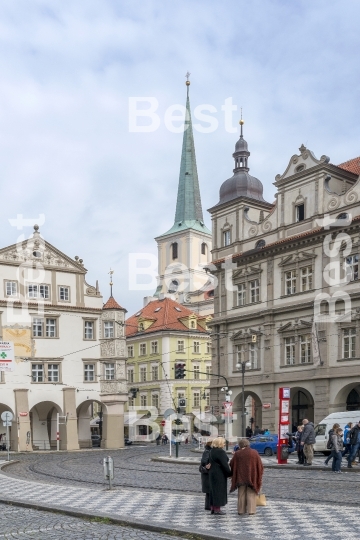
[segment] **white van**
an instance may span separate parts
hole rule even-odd
[[[338,423],[343,430],[347,423],[351,422],[355,425],[360,419],[360,411],[346,411],[344,412],[336,412],[329,415],[325,418],[315,427],[316,441],[314,448],[315,451],[328,452],[327,447],[328,437],[328,433],[335,423]]]

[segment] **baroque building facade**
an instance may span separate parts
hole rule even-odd
[[[304,418],[317,422],[331,412],[360,409],[360,305],[358,264],[360,253],[360,157],[335,166],[325,154],[319,159],[303,145],[291,158],[284,173],[275,177],[276,199],[272,204],[264,201],[262,182],[249,174],[249,152],[241,124],[241,133],[233,155],[235,164],[232,177],[221,185],[219,202],[210,209],[213,227],[213,262],[216,267],[215,312],[211,326],[214,334],[213,351],[213,371],[227,375],[232,392],[234,417],[233,434],[240,437],[242,430],[242,367],[245,363],[245,399],[251,398],[255,424],[275,431],[278,419],[278,388],[284,386],[291,387],[291,422],[296,425]],[[223,397],[221,390],[222,383],[215,380],[211,382],[211,404],[220,411]],[[248,425],[251,412],[244,419]]]
[[[179,400],[184,398],[186,404],[181,411],[193,422],[193,414],[203,412],[210,409],[209,381],[211,370],[211,341],[208,325],[213,317],[202,316],[169,298],[151,300],[140,310],[126,320],[127,356],[127,375],[130,394],[134,390],[137,397],[129,398],[128,406],[132,407],[136,406],[140,417],[146,414],[149,407],[155,407],[158,412],[158,424],[167,408],[175,410],[179,407]],[[175,364],[183,364],[186,370],[184,379],[175,379]],[[146,435],[146,427],[139,423],[138,432],[133,435]]]
[[[212,314],[213,310],[213,282],[211,276],[205,269],[211,259],[212,241],[211,233],[204,223],[196,160],[189,96],[189,81],[187,81],[187,90],[186,111],[176,207],[175,217],[173,226],[166,232],[156,238],[158,249],[158,286],[154,297],[169,295],[178,302],[202,315]]]
[[[124,324],[126,311],[118,305],[112,296],[104,306],[98,286],[90,286],[86,281],[87,272],[80,257],[70,258],[42,238],[36,224],[31,238],[0,250],[0,339],[14,344],[15,359],[12,371],[0,371],[0,414],[7,409],[15,416],[10,431],[11,448],[20,451],[56,448],[57,432],[57,415],[60,416],[60,449],[74,450],[84,447],[91,447],[91,436],[90,423],[95,402],[103,412],[102,443],[103,448],[118,448],[124,446],[124,406],[128,396],[126,378],[126,350]]]

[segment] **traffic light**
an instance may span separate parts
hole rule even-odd
[[[184,363],[176,363],[175,366],[175,379],[184,379],[185,375],[185,371],[186,371]]]
[[[179,398],[178,402],[179,406],[179,408],[183,408],[186,407],[186,399],[184,398]]]
[[[138,388],[130,388],[129,392],[130,392],[132,398],[136,398],[137,396],[137,392],[138,394],[139,390]]]

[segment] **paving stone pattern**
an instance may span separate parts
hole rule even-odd
[[[107,525],[64,515],[0,504],[0,539],[25,539],[48,540],[56,539],[81,540],[175,540],[180,538],[153,532],[115,525]]]

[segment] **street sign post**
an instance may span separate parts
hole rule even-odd
[[[7,461],[10,461],[9,450],[10,452],[10,444],[9,429],[12,425],[13,415],[10,411],[4,411],[1,415],[1,419],[3,420],[3,424],[6,429],[6,435],[7,455]]]
[[[15,362],[14,351],[14,346],[13,342],[0,341],[0,371],[13,371]]]
[[[278,449],[277,458],[279,464],[286,464],[287,462],[286,452],[282,450],[288,444],[287,434],[289,430],[289,417],[290,409],[289,411],[290,399],[290,388],[286,387],[280,387],[279,390],[279,412],[278,435]]]

